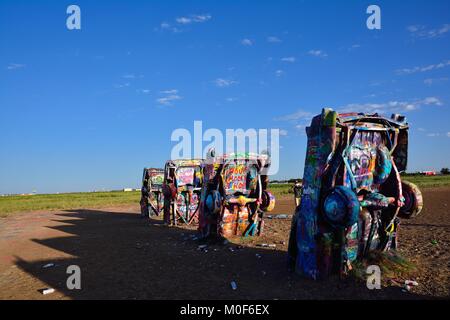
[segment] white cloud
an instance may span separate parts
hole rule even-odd
[[[328,56],[326,53],[321,50],[312,50],[308,51],[308,54],[314,56],[324,58]]]
[[[192,15],[177,17],[174,22],[175,26],[174,27],[171,23],[165,22],[161,23],[159,28],[155,28],[155,30],[166,31],[170,31],[175,33],[182,32],[182,28],[181,30],[180,27],[196,23],[203,23],[212,19],[212,16],[209,14],[190,14]]]
[[[114,85],[115,88],[121,88],[130,87],[130,83],[126,82],[128,83],[118,84]]]
[[[295,57],[285,57],[281,59],[282,62],[286,62],[293,63],[297,60],[296,59]]]
[[[425,72],[440,69],[446,67],[450,65],[450,60],[448,60],[437,64],[433,64],[425,66],[417,66],[410,68],[405,68],[396,70],[397,75],[410,74],[421,72]]]
[[[122,77],[125,79],[134,79],[137,77],[133,74],[127,74]]]
[[[269,36],[267,39],[268,42],[271,43],[280,43],[283,41],[281,40],[277,37],[273,36]]]
[[[7,67],[8,70],[13,70],[23,68],[24,68],[27,66],[24,64],[10,63]]]
[[[145,94],[149,94],[150,92],[150,90],[148,89],[137,89],[136,92]]]
[[[442,102],[436,97],[429,97],[420,100],[408,101],[391,101],[384,103],[366,103],[362,104],[356,103],[349,104],[345,106],[339,107],[337,110],[340,112],[358,112],[373,113],[396,112],[406,112],[416,110],[423,106],[443,106]]]
[[[160,28],[163,29],[168,29],[172,26],[170,24],[166,22],[162,22],[160,25]]]
[[[428,85],[429,86],[433,85],[433,84],[442,82],[447,81],[448,81],[448,78],[446,77],[442,77],[444,78],[428,78],[424,80],[424,84]]]
[[[170,96],[163,97],[156,100],[159,104],[166,106],[172,106],[174,101],[181,100],[182,98],[181,96],[177,95],[168,95]]]
[[[430,137],[437,137],[441,135],[438,133],[428,133],[427,136]]]
[[[241,40],[241,44],[245,46],[251,46],[253,45],[253,41],[249,39],[246,38],[246,39]]]
[[[237,81],[236,81],[229,79],[217,78],[219,79],[214,80],[215,85],[218,87],[228,87],[232,85],[237,84]]]
[[[441,136],[450,138],[450,132],[440,132],[442,133],[436,132],[430,132],[432,133],[427,133],[426,136],[429,137],[433,137],[431,138],[437,137],[441,137]]]
[[[440,37],[444,35],[450,31],[450,24],[443,24],[441,27],[432,29],[428,29],[426,26],[422,25],[412,25],[407,27],[407,31],[409,32],[412,37],[422,39],[430,39]]]
[[[213,17],[209,14],[202,14],[198,15],[198,14],[196,15],[191,15],[191,17],[194,22],[201,23],[205,22],[211,19]]]
[[[411,25],[407,27],[407,30],[412,33],[418,32],[420,30],[425,28],[424,26],[420,25]]]
[[[275,73],[276,76],[279,77],[283,76],[285,73],[283,70],[276,70]]]
[[[155,30],[166,31],[170,31],[174,33],[178,33],[182,31],[179,28],[175,27],[170,24],[166,22],[162,22],[159,29],[157,28],[155,28]]]
[[[180,18],[176,18],[176,22],[180,24],[188,24],[192,23],[192,19],[185,17],[178,17]]]
[[[211,19],[213,17],[209,14],[192,14],[192,15],[180,17],[176,18],[175,20],[178,24],[185,25],[193,23],[202,23],[207,21]]]
[[[429,105],[433,105],[442,106],[443,105],[441,101],[438,98],[434,97],[428,97],[424,99],[417,102],[419,104]]]
[[[177,94],[178,92],[178,90],[176,89],[171,89],[169,90],[165,90],[160,92],[160,93],[165,94]]]
[[[287,136],[288,135],[288,131],[284,129],[280,129],[279,132],[280,136]]]
[[[238,100],[238,98],[230,97],[226,99],[226,101],[232,103],[230,102],[234,102]]]
[[[302,110],[298,110],[297,112],[283,116],[275,118],[274,120],[277,121],[285,121],[304,120],[308,120],[312,117],[312,113],[307,111]]]

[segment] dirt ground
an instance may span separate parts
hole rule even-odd
[[[163,227],[160,219],[142,220],[138,218],[139,205],[123,207],[45,212],[20,213],[0,220],[0,299],[414,299],[449,298],[450,282],[450,218],[449,213],[450,187],[424,190],[425,208],[418,218],[401,223],[400,252],[418,267],[412,277],[420,284],[409,292],[403,292],[398,284],[406,279],[385,283],[381,290],[368,290],[363,283],[351,278],[343,280],[312,281],[288,272],[286,266],[286,253],[291,219],[266,219],[265,235],[257,238],[234,239],[228,244],[218,243],[209,245],[206,251],[198,250],[199,243],[191,238],[196,234],[194,227]],[[67,290],[66,285],[66,270],[69,265],[78,265],[81,269],[81,290]],[[288,198],[278,199],[274,214],[292,214],[294,209],[293,199]],[[55,293],[44,295],[39,291],[46,288],[55,288]],[[261,243],[276,244],[275,248],[259,247]],[[237,289],[232,291],[230,281],[236,281]],[[55,263],[53,267],[43,268],[47,263]]]

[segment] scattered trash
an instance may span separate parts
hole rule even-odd
[[[231,247],[228,248],[230,252],[234,252],[235,250]]]
[[[264,247],[275,248],[276,246],[276,244],[272,244],[262,243],[263,244],[258,244],[255,246]]]
[[[232,289],[235,290],[237,289],[237,285],[235,281],[232,281],[230,284]]]
[[[42,292],[43,296],[44,295],[50,294],[55,292],[55,289],[51,288],[46,288],[48,289],[43,289]]]
[[[262,275],[265,276],[267,273],[264,271],[262,271]]]
[[[223,242],[223,245],[227,245],[229,242],[226,238]]]
[[[263,244],[256,244],[256,246],[263,247],[268,247],[269,245],[265,243],[261,243]]]
[[[56,265],[53,263],[49,263],[45,265],[44,264],[43,268],[48,268],[53,267]]]
[[[405,280],[404,285],[407,286],[417,286],[419,285],[418,282],[417,282],[413,280]]]
[[[409,285],[405,285],[404,288],[403,290],[402,288],[402,292],[408,292],[412,289],[411,288]]]
[[[205,244],[203,245],[199,245],[197,248],[197,250],[202,250],[207,248],[207,245]]]
[[[261,255],[259,254],[254,255],[259,259],[261,258]]]
[[[430,244],[437,245],[438,243],[439,242],[435,239],[432,239],[430,242],[432,243]]]
[[[286,243],[285,241],[280,241],[279,243],[283,245],[287,244]]]
[[[292,215],[288,214],[279,214],[277,215],[270,215],[266,216],[266,218],[271,219],[288,219],[292,217]]]

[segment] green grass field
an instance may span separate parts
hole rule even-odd
[[[20,196],[10,196],[0,197],[0,217],[4,217],[15,212],[25,212],[37,210],[58,210],[69,209],[92,208],[128,204],[138,204],[140,199],[140,192],[132,191],[134,192],[105,192],[83,193],[50,194],[42,195]],[[401,178],[416,184],[421,188],[450,186],[450,175],[440,176],[420,176],[408,175]],[[270,189],[275,197],[293,194],[292,184],[271,184]]]
[[[134,192],[107,192],[77,193],[55,194],[50,194],[23,196],[10,196],[0,197],[0,217],[4,217],[14,212],[24,212],[36,210],[55,210],[68,209],[89,208],[93,208],[124,204],[135,204],[139,203],[140,197],[140,192],[132,191]]]
[[[402,180],[405,180],[416,184],[419,188],[424,189],[422,188],[437,187],[450,186],[450,175],[429,176],[415,175],[406,175],[402,176]],[[270,187],[271,192],[276,196],[286,195],[293,194],[292,184],[271,184]]]

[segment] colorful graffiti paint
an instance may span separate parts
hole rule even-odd
[[[203,169],[203,160],[197,159],[183,159],[179,160],[170,160],[165,163],[163,189],[165,191],[164,214],[164,219],[165,223],[178,224],[179,222],[187,224],[196,223],[198,220],[198,212],[200,204],[200,196],[203,180],[202,167]]]
[[[353,113],[339,114],[330,109],[323,109],[322,114],[313,118],[310,126],[306,129],[308,140],[303,179],[302,198],[292,222],[288,252],[288,258],[291,266],[299,273],[311,278],[326,277],[333,273],[346,274],[355,260],[365,258],[371,250],[388,250],[397,246],[397,234],[399,223],[397,216],[410,218],[418,214],[422,209],[423,201],[420,190],[406,182],[402,182],[397,165],[404,171],[406,167],[408,125],[404,117],[394,114],[390,119],[374,114]]]
[[[199,215],[199,230],[205,238],[213,235],[221,237],[230,237],[236,235],[244,236],[261,234],[263,227],[263,212],[272,210],[275,205],[275,198],[267,189],[267,177],[261,174],[263,169],[267,169],[270,164],[270,160],[267,155],[245,154],[237,154],[233,153],[215,157],[204,164],[204,180]]]
[[[249,171],[249,167],[242,163],[231,163],[225,165],[223,171],[224,183],[224,187],[227,194],[233,194],[237,192],[247,192],[247,175]]]
[[[192,185],[194,181],[195,168],[193,167],[181,167],[176,170],[176,174],[177,186],[181,187],[189,184]]]
[[[144,168],[142,180],[141,195],[140,205],[141,209],[141,213],[142,217],[149,217],[153,215],[159,215],[163,209],[164,197],[162,191],[162,187],[164,175],[164,170],[156,168]]]

